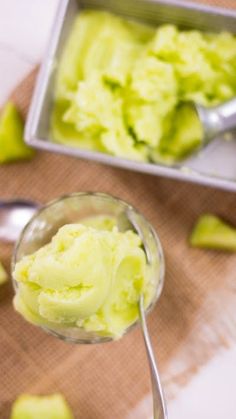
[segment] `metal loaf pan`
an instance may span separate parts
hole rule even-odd
[[[62,49],[75,17],[80,10],[85,8],[104,9],[131,19],[139,20],[157,26],[164,23],[172,23],[184,28],[193,28],[205,31],[215,31],[226,30],[236,34],[236,11],[215,7],[205,6],[180,0],[60,0],[59,6],[54,23],[49,46],[41,67],[33,97],[26,125],[25,136],[26,142],[36,148],[74,156],[136,171],[178,179],[221,188],[236,192],[236,141],[226,141],[219,138],[195,156],[173,167],[164,166],[159,164],[141,163],[108,155],[103,153],[83,150],[78,148],[57,144],[50,139],[49,132],[50,115],[53,104],[53,98],[55,74]]]

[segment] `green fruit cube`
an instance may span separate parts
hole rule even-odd
[[[6,163],[23,159],[30,159],[34,155],[34,151],[24,143],[23,136],[24,127],[24,123],[17,109],[13,103],[8,102],[2,111],[0,118],[0,163]]]
[[[209,249],[223,250],[226,251],[236,252],[236,229],[216,216],[209,214],[205,214],[200,217],[197,222],[194,228],[190,237],[190,243],[193,247],[197,247]]]
[[[29,395],[25,394],[18,397],[18,399],[13,403],[10,419],[73,419],[74,417],[72,413],[70,408],[64,398],[61,394],[55,394],[47,396],[37,396]]]
[[[0,285],[1,285],[6,282],[8,277],[6,272],[1,262],[0,263]]]

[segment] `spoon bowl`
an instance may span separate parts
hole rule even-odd
[[[213,107],[207,107],[194,103],[191,104],[198,116],[203,128],[203,139],[202,146],[205,146],[221,134],[232,132],[236,127],[236,98],[234,98],[217,106]]]
[[[32,201],[24,200],[21,199],[17,200],[0,201],[0,240],[6,242],[15,242],[18,238],[22,230],[27,223],[32,217],[35,213],[38,207],[38,204]]]

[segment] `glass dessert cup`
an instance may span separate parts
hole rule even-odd
[[[46,244],[49,243],[60,227],[66,224],[77,223],[82,222],[85,218],[99,216],[107,216],[115,219],[119,231],[132,230],[138,234],[141,239],[143,249],[145,253],[151,277],[155,282],[155,290],[152,300],[146,309],[146,313],[150,311],[154,306],[160,295],[163,287],[164,277],[164,258],[161,243],[155,231],[145,218],[135,209],[130,205],[123,201],[110,195],[99,193],[74,193],[76,194],[67,195],[55,200],[40,208],[31,219],[22,231],[16,244],[12,260],[12,272],[14,271],[15,265],[22,257],[31,254]],[[57,325],[52,327],[40,326],[47,332],[63,340],[80,344],[91,344],[112,341],[113,337],[101,335],[97,332],[88,332],[81,328],[77,327],[63,326]],[[139,319],[125,330],[125,334],[132,329],[139,323]],[[18,292],[18,283],[13,279],[14,288],[16,293]]]

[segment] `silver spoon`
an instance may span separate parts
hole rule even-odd
[[[140,323],[145,345],[147,357],[148,359],[151,377],[152,388],[153,402],[153,419],[168,419],[168,415],[166,403],[159,375],[156,361],[151,342],[150,337],[147,326],[143,300],[142,294],[139,301],[139,313]]]
[[[231,131],[236,128],[236,98],[233,99],[215,107],[207,108],[201,105],[192,103],[192,105],[197,113],[203,127],[204,135],[203,142],[203,146],[208,144],[212,140],[220,134],[223,134]]]
[[[31,218],[34,214],[39,205],[34,202],[20,199],[17,200],[0,201],[0,240],[6,242],[15,242],[18,238],[23,228]]]
[[[141,294],[138,307],[139,311],[139,316],[141,329],[144,341],[149,366],[151,378],[152,391],[153,405],[153,419],[168,419],[167,407],[163,390],[154,353],[148,329],[146,319],[146,315],[144,305],[144,298],[142,294]],[[118,219],[118,227],[120,231],[132,230],[138,233],[144,244],[144,238],[138,226],[134,220],[130,221],[131,215],[127,213],[125,215],[121,214]],[[147,253],[147,257],[149,260],[149,256]]]

